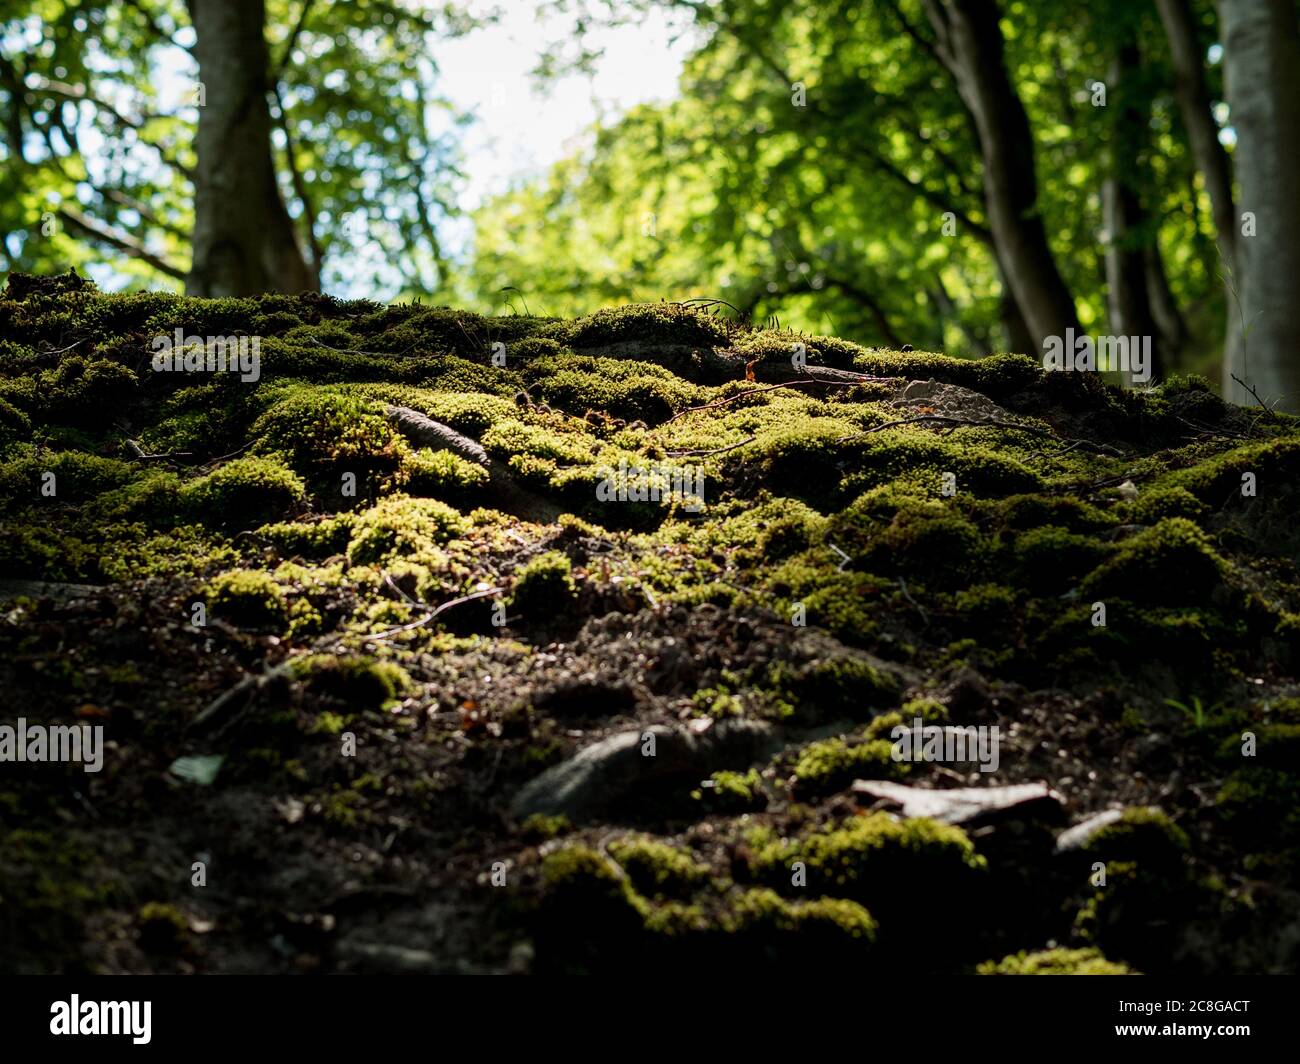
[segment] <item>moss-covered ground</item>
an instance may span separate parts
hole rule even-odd
[[[300,297],[202,301],[163,294],[106,295],[72,277],[29,281],[0,299],[0,669],[5,721],[103,727],[104,766],[0,763],[0,969],[8,971],[639,971],[727,959],[931,973],[1296,971],[1300,951],[1300,421],[1225,405],[1198,379],[1129,392],[1006,354],[973,361],[751,328],[687,304],[624,307],[569,321]],[[1060,799],[1061,822],[969,827],[909,817],[852,789],[859,779],[937,788],[1046,782]],[[656,727],[685,744],[679,761],[643,778],[611,774],[579,804],[520,807],[520,789],[584,751]],[[999,768],[894,761],[889,731],[917,719],[1001,730]],[[260,375],[153,370],[154,339],[184,335],[260,337]],[[389,415],[393,405],[416,411],[479,445],[487,458],[414,444]],[[1054,832],[1114,809],[1128,810],[1074,849],[1056,853]],[[659,471],[657,499],[634,471]]]

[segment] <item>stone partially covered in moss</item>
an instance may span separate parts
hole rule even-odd
[[[527,562],[516,576],[510,600],[509,610],[531,620],[543,620],[554,615],[572,601],[576,592],[570,561],[562,554],[552,551],[540,555]]]
[[[1126,965],[1107,960],[1099,950],[1091,948],[1075,949],[1058,948],[1033,952],[1023,951],[1006,957],[999,961],[988,961],[980,964],[977,969],[978,975],[1010,975],[1014,976],[1059,975],[1127,975],[1136,974]]]
[[[239,627],[280,631],[286,622],[286,598],[282,589],[270,574],[259,570],[236,570],[219,575],[207,584],[199,596],[206,606],[209,618],[222,620]]]

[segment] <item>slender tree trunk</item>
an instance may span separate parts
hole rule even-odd
[[[264,36],[265,0],[186,0],[197,37],[195,50],[203,92],[196,142],[198,164],[195,174],[195,221],[192,264],[186,287],[188,294],[215,297],[318,290],[320,281],[306,262],[277,185],[271,146],[271,121],[267,97],[268,54]]]
[[[1240,362],[1225,365],[1225,393],[1238,401],[1251,401],[1231,379],[1233,374],[1252,385],[1263,400],[1290,412],[1300,412],[1300,351],[1297,346],[1294,319],[1300,303],[1300,113],[1300,32],[1294,0],[1220,0],[1219,10],[1225,54],[1225,76],[1231,123],[1238,137],[1234,156],[1243,220],[1253,215],[1254,235],[1248,235],[1245,221],[1236,242],[1235,297],[1229,311],[1229,326],[1244,333]]]
[[[1135,40],[1122,44],[1113,60],[1108,77],[1114,116],[1109,172],[1103,187],[1103,210],[1108,239],[1105,255],[1110,329],[1113,336],[1151,337],[1153,365],[1146,367],[1154,379],[1164,375],[1167,361],[1149,298],[1145,246],[1151,239],[1150,228],[1137,183],[1140,155],[1145,138],[1146,116],[1134,99],[1133,74],[1142,62]]]
[[[1059,336],[1078,324],[1075,304],[1052,256],[1039,210],[1033,140],[1027,114],[1011,82],[1005,66],[998,8],[994,0],[925,0],[926,12],[938,38],[937,50],[979,130],[986,208],[1003,270],[1039,353],[1048,336]]]
[[[1166,372],[1174,371],[1181,367],[1188,340],[1188,331],[1186,319],[1170,287],[1157,234],[1144,251],[1144,262],[1149,303],[1161,337],[1161,346],[1166,355]]]
[[[1231,290],[1235,284],[1237,231],[1233,198],[1231,164],[1219,137],[1219,128],[1212,111],[1212,102],[1205,73],[1204,50],[1198,36],[1190,0],[1155,0],[1168,40],[1175,79],[1175,92],[1182,120],[1196,165],[1201,172],[1210,201],[1222,273],[1227,281],[1224,294],[1229,313],[1224,342],[1224,395],[1243,401],[1246,394],[1229,378],[1242,361],[1240,321],[1236,313],[1236,297]]]

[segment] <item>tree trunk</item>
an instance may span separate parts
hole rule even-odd
[[[1166,358],[1149,297],[1145,246],[1151,239],[1148,221],[1136,183],[1147,118],[1134,99],[1132,75],[1140,66],[1140,55],[1135,41],[1126,41],[1119,49],[1109,69],[1109,86],[1115,114],[1108,174],[1103,187],[1103,214],[1108,237],[1105,256],[1108,297],[1108,316],[1112,335],[1134,338],[1151,337],[1152,365],[1146,368],[1153,379],[1164,375]]]
[[[1047,336],[1060,336],[1078,324],[1075,304],[1052,256],[1039,210],[1033,140],[1028,117],[1006,71],[998,10],[994,0],[926,0],[926,12],[938,38],[937,52],[954,79],[959,93],[972,115],[979,132],[986,206],[1000,262],[1039,353]]]
[[[1212,112],[1212,102],[1205,77],[1204,52],[1199,42],[1189,0],[1157,0],[1157,5],[1168,39],[1175,78],[1175,93],[1194,159],[1203,176],[1210,199],[1214,223],[1222,253],[1230,264],[1236,241],[1231,172],[1228,156],[1219,139],[1219,129]]]
[[[1236,242],[1235,297],[1229,311],[1229,329],[1237,328],[1244,336],[1239,362],[1225,363],[1224,394],[1240,402],[1250,402],[1248,394],[1231,380],[1233,374],[1252,385],[1262,400],[1289,412],[1300,412],[1300,358],[1295,339],[1293,316],[1300,305],[1300,143],[1300,34],[1294,0],[1220,0],[1220,19],[1225,52],[1225,76],[1231,123],[1237,134],[1235,161],[1242,215],[1253,214],[1255,235],[1239,235]]]
[[[296,292],[319,289],[319,280],[306,262],[277,184],[271,147],[271,121],[267,97],[268,54],[264,36],[265,0],[186,0],[197,38],[195,49],[203,91],[196,138],[195,213],[192,263],[186,286],[188,294],[209,297],[244,296],[267,292]]]
[[[1241,332],[1235,296],[1232,289],[1235,284],[1237,237],[1230,162],[1219,137],[1219,128],[1212,113],[1212,102],[1205,75],[1204,50],[1199,40],[1190,0],[1155,0],[1169,43],[1175,79],[1175,93],[1195,164],[1201,172],[1210,201],[1222,273],[1225,278],[1225,299],[1228,309],[1228,323],[1224,341],[1223,387],[1225,396],[1243,400],[1246,395],[1229,377],[1241,363]]]

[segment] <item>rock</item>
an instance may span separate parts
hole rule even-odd
[[[956,825],[970,825],[1019,820],[1059,821],[1065,818],[1062,799],[1045,784],[1034,783],[978,788],[964,788],[941,790],[923,788],[882,781],[860,780],[854,782],[852,789],[855,794],[898,807],[902,815],[908,818],[927,817]]]
[[[1098,832],[1121,818],[1124,810],[1120,808],[1114,808],[1100,813],[1088,818],[1064,832],[1057,838],[1056,849],[1059,854],[1079,849],[1084,845]]]
[[[587,747],[561,764],[555,765],[522,787],[511,803],[511,813],[519,819],[534,814],[567,816],[574,821],[595,816],[636,792],[646,792],[675,781],[697,782],[720,768],[742,766],[751,762],[764,747],[771,728],[758,721],[725,721],[698,735],[688,729],[659,725],[618,733]],[[650,735],[654,738],[654,756],[642,753]]]

